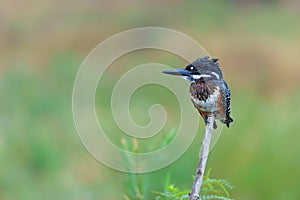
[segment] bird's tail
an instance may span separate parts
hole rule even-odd
[[[230,123],[234,122],[233,121],[233,119],[229,116],[228,115],[224,122],[229,129]]]

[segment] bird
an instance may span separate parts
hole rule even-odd
[[[223,78],[222,70],[219,65],[219,58],[211,58],[208,56],[203,56],[190,63],[184,68],[180,68],[169,70],[163,70],[162,73],[173,75],[180,76],[187,80],[191,83],[189,90],[191,99],[194,106],[198,111],[204,120],[205,124],[207,125],[209,116],[214,115],[217,120],[224,124],[229,128],[230,124],[233,120],[230,115],[231,111],[230,107],[231,97],[231,93],[226,82]],[[217,127],[215,120],[212,128],[216,129]]]

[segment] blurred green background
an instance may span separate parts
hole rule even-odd
[[[262,0],[248,1],[244,0],[218,1],[170,1],[60,1],[56,0],[40,1],[26,0],[28,1],[1,1],[0,12],[0,135],[0,200],[43,199],[122,199],[125,192],[127,175],[101,165],[85,150],[78,137],[73,123],[71,106],[73,82],[80,64],[92,48],[111,35],[132,28],[147,26],[157,26],[174,29],[187,34],[195,39],[205,47],[212,56],[219,58],[226,79],[232,91],[232,115],[235,121],[229,129],[224,129],[219,141],[209,157],[208,168],[213,168],[211,177],[224,178],[236,187],[231,191],[233,199],[251,200],[256,199],[292,200],[300,199],[300,151],[298,126],[300,115],[299,67],[300,47],[300,5],[298,0]],[[103,125],[113,141],[120,144],[123,133],[117,128],[111,117],[109,96],[116,80],[129,69],[138,64],[157,62],[176,67],[186,64],[176,56],[161,51],[145,50],[124,56],[114,63],[105,74],[103,81],[97,92],[97,111],[101,111],[107,118]],[[153,191],[162,191],[166,173],[170,174],[172,182],[182,188],[190,189],[202,137],[198,136],[185,155],[169,167],[144,175],[144,181],[148,188],[148,199],[154,199]],[[156,86],[145,86],[136,92],[132,105],[133,118],[140,124],[148,123],[147,110],[152,103],[163,103],[170,112],[167,125],[161,134],[166,134],[178,125],[178,104],[174,96],[166,89]],[[147,142],[141,140],[142,146],[147,146]],[[158,95],[158,91],[166,95]]]

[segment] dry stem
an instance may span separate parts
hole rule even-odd
[[[208,117],[207,122],[205,129],[205,133],[204,134],[200,151],[199,159],[197,167],[196,172],[195,178],[192,187],[192,189],[189,196],[189,200],[200,200],[199,196],[200,192],[200,188],[202,184],[202,181],[205,169],[208,156],[209,152],[210,143],[211,139],[213,126],[215,118],[214,115],[212,115]]]

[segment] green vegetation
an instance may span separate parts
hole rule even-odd
[[[204,200],[218,200],[216,199],[225,200],[232,200],[230,197],[229,190],[233,189],[233,186],[230,185],[227,180],[221,179],[209,178],[211,170],[209,170],[207,174],[203,178],[203,182],[201,187],[200,198]],[[189,196],[188,195],[191,189],[187,189],[181,190],[177,187],[176,187],[172,184],[166,184],[164,193],[156,192],[160,195],[155,198],[155,200],[187,200]]]
[[[211,172],[210,168],[203,178],[203,182],[202,182],[200,198],[204,200],[208,200],[210,199],[214,200],[218,199],[225,200],[232,200],[230,197],[229,190],[233,189],[233,186],[230,185],[227,180],[211,178],[210,176]],[[150,189],[149,181],[144,174],[128,173],[127,176],[127,180],[125,183],[125,192],[123,195],[124,200],[135,200],[150,199],[151,194]],[[152,192],[157,195],[154,200],[187,200],[190,189],[181,190],[177,187],[170,183],[171,175],[167,174],[164,178],[164,192]],[[123,149],[135,153],[139,153],[139,145],[136,139],[126,141],[125,139],[122,139]],[[168,145],[173,137],[174,133],[170,132],[166,138],[160,140],[160,146]],[[124,157],[128,166],[131,166],[130,159],[125,156]],[[149,148],[148,151],[152,151]]]

